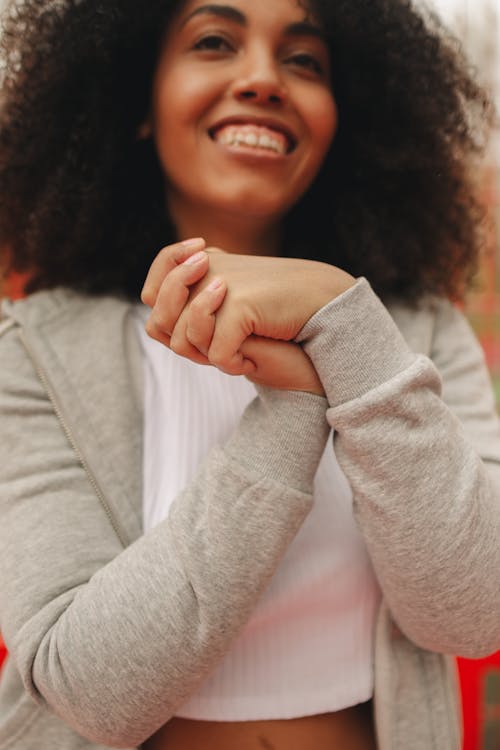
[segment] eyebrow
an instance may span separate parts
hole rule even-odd
[[[185,26],[193,17],[203,14],[212,15],[229,20],[243,27],[249,26],[246,16],[240,10],[228,5],[208,4],[197,8],[185,18],[182,23],[181,28]],[[285,27],[284,32],[285,36],[310,36],[325,40],[326,36],[322,29],[319,26],[306,21],[292,23]]]

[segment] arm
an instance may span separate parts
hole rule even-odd
[[[178,497],[167,520],[123,550],[85,472],[72,449],[14,327],[0,337],[0,421],[2,433],[2,461],[0,467],[0,611],[2,632],[28,691],[35,700],[54,711],[75,730],[95,741],[125,748],[142,742],[171,716],[215,664],[245,622],[288,545],[310,509],[313,477],[328,433],[324,399],[308,394],[283,394],[261,389],[261,396],[252,403],[228,444],[208,458],[189,487]]]
[[[432,359],[411,353],[388,313],[364,280],[324,308],[308,322],[299,337],[317,370],[329,401],[328,421],[335,430],[335,448],[338,459],[352,486],[356,518],[361,528],[379,580],[396,622],[410,639],[427,649],[476,657],[500,648],[500,434],[491,389],[480,348],[460,314],[446,303],[440,303],[435,323]]]
[[[500,543],[500,435],[490,387],[479,347],[459,315],[443,303],[436,318],[433,356],[445,381],[444,400],[441,396],[441,377],[429,358],[411,352],[393,320],[365,280],[355,281],[335,267],[281,258],[248,258],[214,255],[209,262],[227,283],[228,295],[215,316],[214,332],[208,349],[208,359],[225,367],[233,363],[246,331],[273,338],[286,338],[301,319],[307,323],[293,334],[309,356],[330,404],[328,419],[336,434],[336,453],[354,492],[354,508],[384,594],[400,626],[415,643],[432,650],[478,656],[500,647]],[[198,316],[189,300],[179,316],[179,306],[163,305],[161,292],[150,300],[157,303],[152,320],[181,336],[183,356],[191,356],[184,333]],[[161,281],[169,292],[180,283],[176,274],[158,272],[157,290]]]
[[[156,257],[150,269],[141,295],[143,302],[153,308],[146,326],[147,333],[180,355],[202,364],[211,364],[232,375],[245,375],[256,382],[279,388],[324,393],[308,358],[293,340],[308,319],[328,302],[355,284],[355,279],[340,269],[328,264],[307,260],[276,257],[234,255],[215,248],[193,254],[192,246],[182,242],[164,248]]]

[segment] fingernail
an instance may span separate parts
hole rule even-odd
[[[194,264],[198,263],[206,257],[206,253],[203,251],[201,251],[187,258],[183,263],[183,264],[187,265]]]
[[[182,245],[187,249],[192,249],[196,247],[201,246],[205,244],[205,240],[203,238],[199,237],[197,238],[193,238],[182,241]]]
[[[222,279],[219,278],[215,278],[211,283],[207,285],[205,291],[215,291],[219,289],[222,285]]]

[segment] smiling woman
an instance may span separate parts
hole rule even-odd
[[[481,237],[470,160],[480,148],[490,111],[487,99],[435,19],[422,17],[407,0],[216,0],[106,0],[11,0],[5,20],[0,121],[0,244],[6,273],[24,273],[26,299],[5,302],[0,330],[0,627],[10,653],[0,683],[0,750],[102,750],[105,746],[154,750],[392,750],[459,750],[460,733],[455,674],[448,653],[477,656],[499,648],[500,430],[482,356],[469,328],[447,298],[460,296],[474,265]]]
[[[208,236],[213,244],[245,252],[259,247],[261,254],[274,254],[269,243],[275,241],[275,222],[301,197],[316,175],[330,147],[336,127],[336,108],[330,84],[328,47],[317,24],[304,22],[304,9],[288,0],[271,3],[256,2],[248,12],[247,4],[235,3],[233,7],[209,5],[193,0],[187,3],[164,37],[153,84],[150,125],[159,159],[165,175],[167,204],[181,236]],[[236,222],[241,224],[236,245],[226,230]],[[218,233],[213,234],[214,212],[218,214]]]
[[[67,2],[59,9],[43,0],[31,0],[26,4],[11,3],[11,21],[6,16],[3,55],[7,63],[0,140],[0,176],[5,189],[0,208],[0,246],[7,247],[14,239],[17,251],[11,262],[18,270],[31,270],[29,290],[65,285],[92,292],[124,292],[135,299],[157,250],[177,235],[164,210],[164,178],[150,139],[137,139],[151,112],[151,83],[164,33],[168,33],[170,17],[183,3],[153,0],[139,10],[131,0],[97,9],[92,2]],[[465,157],[477,148],[488,106],[486,100],[455,59],[455,45],[433,29],[433,18],[425,23],[402,2],[378,0],[368,8],[342,0],[335,3],[318,0],[313,4],[328,46],[330,75],[340,116],[337,133],[319,178],[285,221],[287,254],[336,262],[356,275],[365,274],[380,293],[417,296],[426,290],[458,295],[463,280],[474,267],[478,240],[477,209]]]

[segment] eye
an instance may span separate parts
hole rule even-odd
[[[295,53],[287,58],[288,63],[310,72],[318,76],[324,76],[325,74],[324,66],[317,57],[309,53]]]
[[[233,48],[228,41],[223,36],[216,34],[209,34],[200,39],[194,46],[195,51],[196,50],[215,52],[224,52],[229,51]]]

